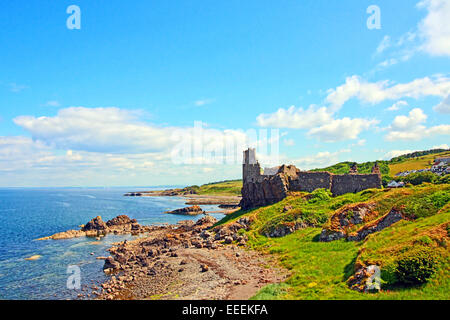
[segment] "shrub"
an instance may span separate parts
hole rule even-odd
[[[402,178],[401,180],[407,183],[411,183],[413,185],[419,185],[425,182],[431,183],[436,179],[436,175],[429,171],[425,171],[427,172],[418,172],[410,174]]]
[[[441,176],[435,179],[434,183],[437,184],[450,184],[450,174],[445,174],[447,175]]]
[[[308,201],[310,203],[315,203],[323,201],[327,201],[331,199],[331,193],[329,190],[325,189],[317,189],[311,193],[310,198]]]
[[[345,205],[351,203],[355,202],[349,199],[344,199],[342,200],[341,200],[335,203],[331,206],[330,205],[330,209],[335,210],[339,209]]]
[[[432,275],[436,272],[438,266],[438,262],[437,255],[433,252],[431,248],[422,248],[416,250],[410,251],[397,261],[397,266],[395,272],[395,276],[398,281],[403,284],[410,285],[414,285],[421,284],[427,282]]]

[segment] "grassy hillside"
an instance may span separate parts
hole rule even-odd
[[[250,230],[245,232],[249,238],[248,244],[252,248],[273,255],[279,263],[291,271],[291,275],[286,282],[265,287],[253,298],[258,299],[450,299],[450,254],[448,249],[450,212],[450,184],[441,185],[423,184],[402,189],[368,190],[355,194],[332,197],[324,190],[318,190],[311,194],[303,193],[291,196],[276,204],[248,211],[239,211],[221,220],[218,224],[230,223],[243,216],[248,216],[254,219]],[[351,242],[343,239],[331,242],[319,242],[318,239],[323,226],[327,224],[331,215],[345,205],[363,202],[376,204],[376,214],[370,217],[374,219],[385,214],[394,206],[400,206],[411,221],[401,221],[379,232],[371,235],[361,242]],[[381,266],[383,286],[381,292],[371,294],[350,290],[346,281],[355,273],[355,264],[367,265],[369,263],[376,263]],[[425,255],[434,263],[432,276],[425,284],[411,285],[403,281],[398,275],[401,263],[417,260]],[[280,238],[269,238],[264,235],[269,231],[284,225],[291,226],[301,221],[309,226]]]
[[[450,157],[450,151],[446,151],[444,152],[430,154],[413,158],[395,158],[389,163],[390,175],[394,176],[396,174],[400,172],[412,170],[417,170],[431,167],[433,163],[435,158],[444,157]]]
[[[227,181],[217,182],[207,184],[200,186],[192,186],[187,189],[193,189],[196,193],[200,195],[217,195],[232,196],[236,196],[241,194],[242,184],[242,180],[231,180]]]

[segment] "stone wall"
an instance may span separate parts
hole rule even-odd
[[[289,192],[296,192],[300,191],[309,192],[323,188],[331,190],[332,194],[336,196],[348,193],[354,193],[373,188],[381,188],[382,184],[381,175],[376,173],[372,174],[357,174],[335,175],[328,172],[305,172],[301,171],[292,165],[281,165],[275,175],[262,175],[261,168],[254,154],[254,149],[249,149],[244,153],[243,178],[242,199],[240,205],[243,209],[247,209],[272,204],[282,200],[287,196]]]
[[[311,192],[317,189],[325,188],[326,189],[331,189],[331,184],[332,174],[328,172],[304,172],[298,171],[296,179],[290,181],[290,186],[289,191],[302,191]]]
[[[354,174],[350,175],[332,175],[331,191],[334,196],[342,195],[348,193],[356,193],[367,189],[376,188],[381,188],[382,184],[381,177],[379,174]]]

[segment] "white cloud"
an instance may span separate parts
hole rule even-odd
[[[385,50],[391,46],[391,40],[390,36],[386,35],[385,35],[382,40],[378,46],[376,50],[376,54],[380,54],[385,51]]]
[[[425,0],[418,3],[419,8],[426,8],[428,12],[427,16],[419,23],[419,34],[424,39],[424,43],[421,49],[434,56],[450,56],[450,1],[446,0]]]
[[[346,117],[346,118],[339,119],[333,120],[326,124],[316,128],[311,129],[307,134],[326,142],[333,142],[347,140],[352,139],[356,139],[361,132],[368,129],[379,122],[376,120],[363,119],[359,118],[351,119]]]
[[[302,170],[305,170],[326,167],[335,164],[339,162],[339,156],[344,153],[349,153],[351,150],[345,149],[335,152],[330,152],[326,151],[324,152],[320,152],[315,155],[304,157],[297,159],[293,160],[292,163]]]
[[[444,100],[433,108],[433,110],[439,113],[446,114],[450,114],[450,93]]]
[[[293,146],[295,145],[295,141],[292,139],[284,139],[283,142],[285,146]]]
[[[264,127],[289,128],[296,129],[301,129],[310,128],[327,123],[332,120],[332,114],[324,107],[319,107],[312,105],[308,109],[298,108],[292,106],[287,109],[281,108],[274,113],[268,114],[262,114],[257,117],[257,122],[259,126]]]
[[[49,100],[51,101],[47,101],[44,106],[53,107],[60,107],[61,105],[59,101],[53,100]]]
[[[442,76],[427,77],[416,79],[408,83],[398,84],[392,85],[390,81],[383,81],[372,83],[367,81],[356,75],[346,78],[346,83],[334,89],[328,90],[327,102],[331,104],[332,110],[337,110],[345,104],[350,99],[355,98],[367,103],[376,104],[388,100],[397,100],[403,98],[412,98],[416,99],[427,96],[431,96],[446,97],[450,91],[450,78]]]
[[[424,124],[427,120],[427,116],[420,108],[416,108],[411,110],[407,116],[402,115],[395,118],[391,125],[387,128],[388,132],[385,137],[387,141],[408,140],[420,140],[427,137],[435,135],[450,135],[450,125],[440,125],[427,128]]]
[[[414,152],[413,150],[393,150],[388,152],[382,157],[386,160],[389,160],[396,157],[407,154]]]
[[[401,100],[397,102],[392,105],[392,106],[386,109],[389,111],[398,111],[401,107],[408,106],[408,102]]]
[[[31,133],[34,139],[45,143],[53,147],[66,150],[79,150],[97,152],[124,153],[161,151],[173,144],[170,138],[172,129],[148,125],[138,120],[139,113],[135,111],[130,111],[112,107],[108,108],[95,108],[72,107],[59,110],[57,115],[53,117],[20,116],[14,119],[15,123]]]
[[[214,99],[200,99],[198,100],[193,103],[197,106],[202,106],[213,103],[214,101]]]
[[[442,145],[437,145],[432,147],[432,149],[449,149],[449,146],[446,144],[440,144]]]

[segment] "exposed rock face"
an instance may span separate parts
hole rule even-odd
[[[373,233],[378,232],[405,218],[401,211],[396,209],[397,208],[392,208],[390,212],[374,222],[364,226],[355,233],[357,234],[352,234],[348,236],[348,241],[360,241],[366,238],[369,234]]]
[[[308,227],[308,225],[302,222],[295,222],[297,223],[282,224],[278,226],[266,234],[264,235],[267,237],[276,238],[283,237],[292,233],[298,230]]]
[[[106,224],[109,227],[122,225],[138,223],[136,219],[131,219],[126,215],[120,215],[108,221]]]
[[[378,292],[381,288],[381,276],[380,267],[376,265],[371,265],[367,267],[360,266],[356,272],[347,282],[350,288],[357,291],[362,292]]]
[[[341,209],[332,216],[330,220],[330,225],[323,229],[320,236],[320,241],[327,242],[345,238],[349,241],[362,241],[369,235],[373,233],[378,232],[405,218],[401,211],[393,207],[388,213],[376,220],[364,225],[355,232],[349,233],[349,230],[356,225],[362,224],[378,213],[374,211],[375,205],[373,204],[360,203],[362,204],[352,204]]]
[[[171,211],[166,212],[170,214],[185,215],[197,215],[206,213],[202,210],[202,208],[196,205],[193,206]]]
[[[377,214],[373,212],[376,204],[370,203],[359,203],[357,204],[352,204],[345,206],[337,211],[330,219],[330,223],[326,228],[322,230],[319,240],[324,242],[328,242],[340,239],[346,237],[349,229],[356,225],[363,223],[365,218],[372,214]]]
[[[98,230],[106,230],[108,227],[106,223],[104,222],[100,216],[97,216],[97,217],[89,221],[81,230],[81,231]]]
[[[120,234],[125,234],[130,233],[134,235],[150,231],[152,227],[146,226],[140,226],[135,219],[131,219],[125,215],[121,215],[110,220],[105,223],[100,216],[98,216],[90,221],[79,230],[70,230],[39,239],[37,240],[56,240],[67,239],[85,236],[90,237],[94,237],[103,236],[109,233]]]

